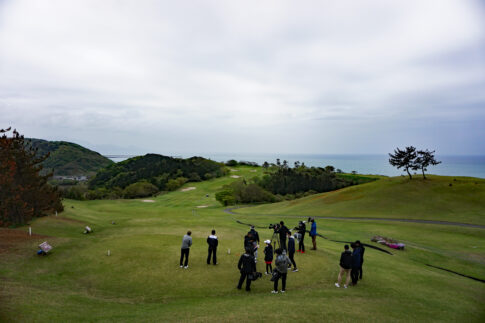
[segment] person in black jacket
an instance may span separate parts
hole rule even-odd
[[[238,270],[239,268],[241,274],[237,288],[241,289],[244,281],[246,278],[246,291],[250,291],[251,280],[248,278],[248,274],[250,274],[256,272],[256,265],[251,251],[248,247],[245,252],[240,258],[238,264]]]
[[[298,252],[305,253],[304,239],[306,231],[306,226],[304,222],[305,221],[300,221],[299,224],[298,228],[298,232],[300,235],[299,241],[299,245]]]
[[[278,231],[279,232],[280,244],[282,249],[286,251],[287,249],[286,243],[287,235],[288,231],[289,233],[289,229],[285,226],[283,221],[280,221],[280,227]]]
[[[349,284],[351,276],[350,273],[352,266],[352,254],[349,249],[349,245],[345,245],[344,248],[344,252],[342,252],[340,259],[340,270],[338,278],[338,282],[334,284],[336,287],[340,287],[341,282],[344,272],[347,276],[346,277],[346,282],[343,288],[347,288]]]
[[[211,235],[207,237],[208,248],[208,252],[207,263],[209,266],[211,257],[212,255],[213,265],[215,265],[217,264],[217,257],[216,255],[218,243],[218,239],[216,235],[215,236],[216,232],[215,230],[212,230]]]
[[[358,270],[359,279],[361,280],[362,279],[362,275],[363,273],[362,268],[364,260],[365,247],[361,243],[358,239],[355,243],[357,244],[361,251],[360,255],[361,257],[361,262],[360,266]]]
[[[352,267],[351,274],[352,284],[353,286],[357,285],[358,279],[358,273],[359,269],[361,266],[361,250],[357,245],[356,243],[352,243],[351,246],[353,250],[352,255]]]
[[[255,241],[257,241],[258,245],[260,242],[260,240],[258,232],[256,231],[254,226],[252,224],[250,231],[249,230],[248,235],[249,233],[254,237]]]
[[[265,254],[264,260],[266,264],[266,270],[265,274],[267,275],[272,273],[273,250],[270,239],[265,241],[266,246],[264,250],[264,256]]]
[[[291,232],[288,231],[287,233],[288,241],[288,256],[290,260],[293,265],[293,272],[298,272],[297,266],[294,259],[295,249],[295,240],[293,236],[291,236]]]

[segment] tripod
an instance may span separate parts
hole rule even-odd
[[[271,239],[271,243],[273,246],[273,252],[276,253],[276,249],[281,247],[281,243],[279,237],[279,233],[275,231]]]

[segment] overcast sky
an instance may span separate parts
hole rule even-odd
[[[170,155],[216,153],[388,153],[398,146],[413,145],[434,150],[441,154],[485,154],[485,5],[483,1],[455,0],[419,1],[335,1],[143,1],[0,0],[0,127],[12,126],[28,137],[72,141],[104,153],[138,153],[155,152]]]

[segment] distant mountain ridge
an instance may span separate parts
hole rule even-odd
[[[43,172],[54,171],[54,176],[78,176],[82,175],[90,177],[96,174],[97,171],[114,163],[114,162],[98,153],[74,143],[63,141],[50,141],[32,138],[26,138],[26,142],[38,149],[38,155],[44,155],[50,152],[50,156],[43,162]]]

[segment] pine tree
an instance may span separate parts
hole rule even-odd
[[[416,170],[421,169],[423,177],[423,179],[426,179],[425,173],[423,172],[427,171],[427,167],[431,165],[437,165],[441,163],[441,161],[437,161],[434,156],[435,151],[430,151],[426,150],[419,150],[417,153],[417,157],[414,164],[415,164],[413,169]]]
[[[46,212],[59,211],[63,209],[59,193],[55,187],[50,186],[47,182],[48,178],[52,176],[52,172],[44,176],[39,173],[42,168],[41,164],[49,155],[41,156],[37,156],[37,150],[25,144],[24,137],[15,130],[13,130],[12,137],[8,137],[7,134],[11,128],[7,129],[0,129],[0,133],[3,134],[0,138],[0,226],[21,225],[26,223],[34,217],[46,215]]]
[[[411,169],[415,169],[416,165],[415,164],[415,160],[417,156],[416,151],[416,147],[410,146],[405,148],[405,150],[401,150],[397,147],[394,151],[394,154],[389,154],[389,163],[393,166],[397,167],[398,169],[403,168],[408,174],[410,179],[412,179],[411,173],[408,171]]]

